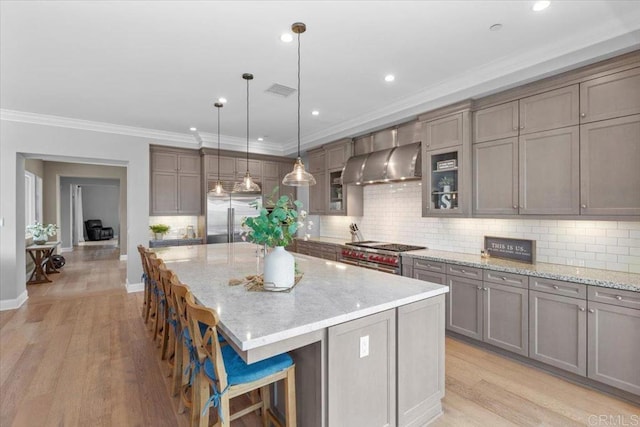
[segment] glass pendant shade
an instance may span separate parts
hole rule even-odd
[[[254,182],[249,172],[247,171],[241,182],[235,182],[233,192],[242,192],[257,193],[261,192],[260,186]]]
[[[224,188],[223,187],[222,183],[219,179],[215,185],[209,192],[209,194],[216,196],[225,196],[228,194]]]
[[[299,22],[292,24],[292,31],[298,35],[298,61],[297,65],[298,69],[297,76],[298,86],[297,95],[297,148],[298,156],[292,172],[288,173],[282,180],[282,185],[293,186],[306,186],[315,185],[316,181],[312,174],[306,171],[300,155],[300,107],[301,103],[300,90],[300,34],[306,31],[306,24]]]
[[[289,186],[306,186],[315,185],[316,181],[312,174],[306,172],[304,164],[299,156],[294,165],[293,171],[287,174],[283,179],[282,184]]]

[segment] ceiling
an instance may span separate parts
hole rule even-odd
[[[302,35],[302,149],[412,119],[419,113],[471,97],[478,97],[521,83],[640,48],[640,1],[555,1],[543,12],[532,12],[532,1],[125,1],[4,1],[0,1],[0,104],[4,118],[26,111],[32,121],[43,115],[97,122],[155,131],[175,139],[214,146],[216,129],[215,98],[224,97],[229,100],[221,112],[222,147],[243,149],[246,139],[246,83],[240,76],[247,71],[256,75],[250,86],[250,129],[251,151],[288,155],[296,150],[296,94],[283,98],[264,92],[274,83],[296,88],[296,42],[284,43],[279,38],[296,20],[307,24],[307,32]],[[397,76],[393,83],[383,81],[388,72]],[[489,31],[490,25],[502,23],[501,31]],[[312,117],[313,108],[321,113]]]

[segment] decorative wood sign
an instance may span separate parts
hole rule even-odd
[[[458,168],[457,167],[457,161],[456,159],[453,159],[449,160],[439,161],[436,163],[436,167],[438,171],[454,169]]]
[[[515,260],[532,264],[535,263],[536,245],[535,240],[519,239],[485,236],[485,240],[484,244],[486,252],[492,257]]]

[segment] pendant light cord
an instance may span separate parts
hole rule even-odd
[[[247,121],[246,125],[247,143],[246,161],[247,165],[247,174],[249,171],[249,79],[246,80],[247,84]]]
[[[218,150],[217,162],[218,168],[218,176],[217,179],[219,184],[220,180],[220,106],[216,109],[218,110],[218,115],[217,113],[218,119],[218,130],[217,134]]]
[[[300,79],[301,71],[300,73],[301,66],[300,51],[301,53],[300,46],[300,33],[298,33],[298,68],[297,77],[298,83],[297,106],[297,123],[298,153],[298,158],[300,158],[300,120],[301,112],[300,114],[301,106],[300,85],[301,77]]]

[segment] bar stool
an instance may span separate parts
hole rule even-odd
[[[164,266],[164,262],[153,253],[148,254],[148,260],[150,268],[151,286],[151,298],[152,304],[151,315],[153,318],[152,332],[154,341],[159,338],[162,338],[163,327],[166,323],[167,311],[165,294],[160,281],[160,268]],[[162,345],[161,340],[158,346]]]
[[[173,358],[175,358],[175,345],[176,337],[179,332],[180,328],[178,324],[177,312],[175,306],[175,302],[172,294],[173,286],[180,283],[174,272],[170,270],[163,264],[159,267],[160,285],[164,293],[166,304],[166,317],[163,323],[163,327],[161,335],[161,358],[168,360],[171,366],[173,365]]]
[[[150,314],[151,306],[151,285],[150,272],[148,260],[148,255],[152,253],[146,248],[142,245],[138,245],[137,248],[141,258],[143,273],[141,278],[144,285],[144,295],[143,302],[142,313],[145,323],[148,323]]]
[[[270,408],[270,385],[284,379],[284,392],[286,427],[296,426],[295,366],[291,357],[286,353],[247,365],[230,345],[221,346],[217,339],[211,339],[217,336],[218,315],[213,309],[195,304],[192,294],[188,293],[185,298],[187,313],[188,326],[197,354],[197,363],[194,368],[195,376],[193,387],[193,402],[191,422],[192,426],[207,426],[210,405],[216,407],[218,412],[217,426],[228,427],[232,421],[258,409],[261,409],[264,427],[271,422],[279,426],[282,425]],[[229,403],[230,399],[260,389],[261,400],[231,415]],[[205,326],[203,332],[201,325]]]

